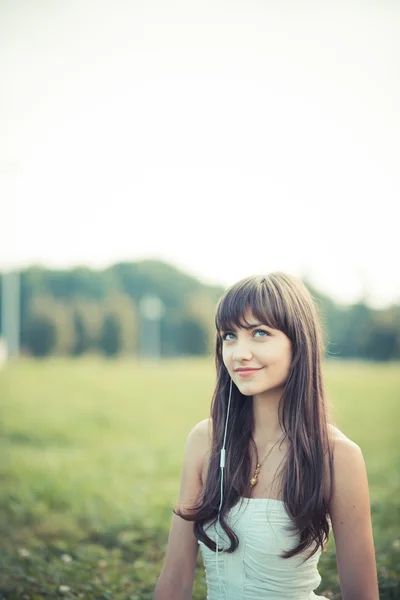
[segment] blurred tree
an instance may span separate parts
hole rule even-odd
[[[72,301],[70,305],[70,309],[72,313],[72,319],[74,331],[74,344],[71,353],[78,356],[84,353],[98,349],[100,336],[103,323],[103,316],[104,308],[100,302],[93,300],[88,300],[82,297]]]
[[[378,361],[385,361],[400,357],[400,314],[392,306],[390,309],[382,310],[375,312],[371,326],[369,328],[365,346],[365,350],[368,357]]]
[[[25,339],[29,350],[34,356],[41,357],[47,356],[53,352],[56,346],[57,340],[57,326],[52,317],[42,314],[40,315],[31,315],[27,321],[25,335]]]
[[[122,329],[121,322],[117,315],[110,313],[112,314],[105,314],[99,342],[100,348],[107,356],[116,356],[121,351],[122,339]]]
[[[202,355],[206,353],[208,344],[208,332],[202,323],[197,319],[190,316],[186,316],[182,320],[179,326],[179,349],[181,354],[192,355]]]
[[[70,309],[62,301],[58,301],[49,295],[41,295],[33,298],[31,302],[30,307],[33,315],[40,316],[49,316],[56,325],[56,343],[53,352],[62,355],[70,354],[74,346],[74,330],[72,316]]]
[[[204,329],[205,343],[203,352],[211,355],[214,351],[215,343],[215,320],[216,304],[206,291],[197,291],[186,295],[185,302],[186,314],[190,317]]]
[[[179,353],[178,328],[183,314],[186,314],[185,298],[192,293],[199,292],[204,294],[214,306],[223,289],[217,286],[206,286],[199,280],[162,261],[152,260],[145,260],[134,263],[118,263],[102,271],[93,271],[86,267],[79,267],[67,271],[49,270],[35,266],[26,269],[22,272],[21,285],[21,316],[22,342],[25,343],[24,336],[29,310],[34,298],[38,296],[49,296],[69,307],[77,302],[90,303],[94,310],[96,321],[99,310],[103,312],[100,306],[103,302],[108,303],[108,298],[120,294],[128,298],[132,305],[133,315],[129,316],[127,310],[121,306],[116,312],[125,312],[124,322],[128,326],[123,328],[122,352],[138,352],[139,326],[137,304],[145,294],[153,294],[159,297],[166,309],[161,322],[161,351],[163,356],[173,356]],[[81,336],[80,342],[73,341],[70,351],[80,353],[88,344],[83,339],[85,329],[89,331],[92,341],[90,347],[98,346],[103,317],[98,325],[88,323],[88,317],[92,319],[90,310],[80,309],[80,317],[74,316],[74,311],[70,310],[71,330],[73,336]]]
[[[81,313],[77,311],[73,311],[73,323],[75,338],[74,345],[72,349],[72,354],[76,355],[80,355],[86,352],[90,349],[91,341],[90,339],[87,325]]]
[[[366,346],[373,319],[372,314],[372,310],[361,301],[348,307],[343,307],[335,313],[336,318],[331,320],[331,329],[329,333],[335,343],[335,350],[334,354],[342,358],[368,358],[368,354]]]
[[[135,303],[126,293],[116,292],[106,298],[104,305],[104,311],[106,315],[113,315],[120,324],[121,328],[119,347],[119,353],[130,355],[137,355],[138,351],[138,314]]]

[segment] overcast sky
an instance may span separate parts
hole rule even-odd
[[[340,302],[353,302],[365,294],[372,305],[381,306],[400,299],[399,237],[400,159],[400,3],[387,0],[348,3],[241,1],[67,0],[0,1],[0,182],[1,206],[0,267],[36,263],[60,267],[82,264],[100,267],[122,260],[159,257],[210,283],[228,285],[245,276],[280,269],[309,279]]]

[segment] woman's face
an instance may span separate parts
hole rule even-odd
[[[219,332],[222,336],[222,353],[223,361],[232,379],[242,394],[247,395],[261,394],[269,390],[284,387],[288,376],[292,358],[292,345],[290,339],[281,331],[262,324],[255,318],[250,309],[244,315],[251,328]],[[242,375],[237,369],[253,368],[257,370]]]

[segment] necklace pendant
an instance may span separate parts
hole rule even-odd
[[[253,476],[250,480],[250,484],[253,488],[256,484],[258,480],[258,475],[260,471],[261,467],[261,465],[259,464],[257,464],[254,475]]]

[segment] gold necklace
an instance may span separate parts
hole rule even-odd
[[[256,448],[257,456],[257,462],[255,471],[253,476],[250,480],[250,484],[252,488],[257,484],[258,480],[258,475],[260,471],[262,465],[266,459],[270,454],[276,445],[281,439],[282,438],[279,438],[268,452],[261,463],[258,463],[258,453]]]

